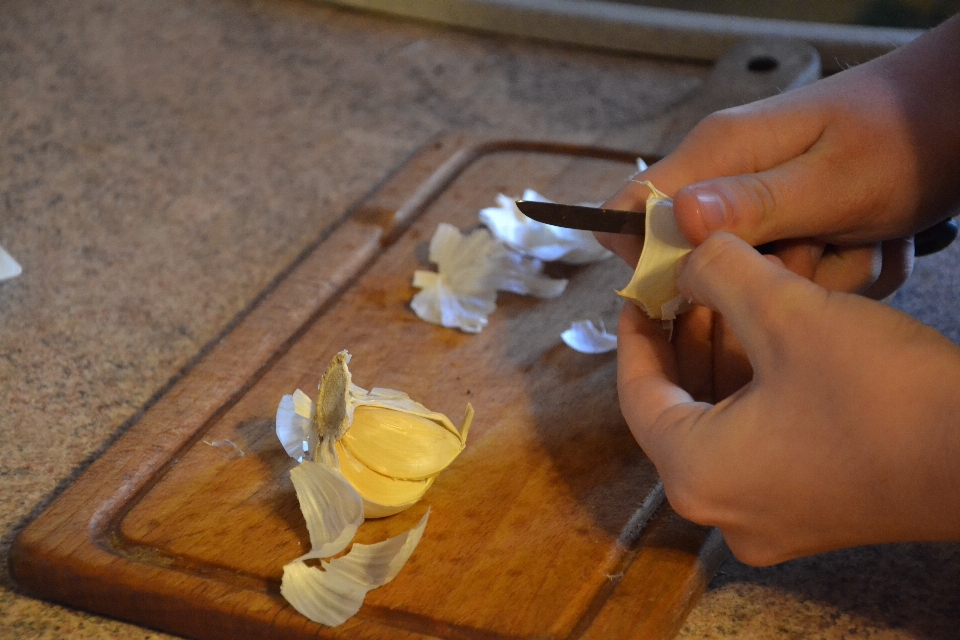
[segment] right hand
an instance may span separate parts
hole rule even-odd
[[[675,198],[674,209],[682,233],[697,246],[713,231],[731,232],[755,246],[777,240],[803,246],[782,257],[788,267],[829,289],[863,293],[877,298],[886,296],[904,281],[912,266],[911,236],[943,219],[960,200],[960,117],[960,19],[959,15],[900,50],[808,86],[747,105],[718,112],[703,120],[674,152],[638,176]],[[606,204],[613,208],[643,210],[647,189],[632,181]],[[606,235],[600,241],[633,265],[639,255],[640,240]]]

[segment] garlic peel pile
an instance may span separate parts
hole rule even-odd
[[[314,621],[330,626],[342,624],[358,611],[367,592],[394,579],[419,543],[428,520],[429,510],[416,527],[402,534],[373,545],[355,544],[346,555],[330,560],[324,560],[340,553],[349,545],[364,517],[360,496],[336,468],[307,460],[290,472],[311,539],[311,551],[284,566],[280,592],[297,611]],[[320,568],[307,565],[303,560],[321,558]]]
[[[2,247],[0,247],[0,281],[16,277],[22,273],[22,268],[18,262]]]
[[[497,206],[483,209],[479,214],[480,221],[502,242],[516,251],[544,261],[559,261],[571,264],[584,264],[609,258],[613,254],[601,246],[591,232],[548,225],[534,220],[520,212],[513,199],[503,194],[497,194]],[[552,202],[532,189],[526,189],[521,199],[529,201]]]
[[[450,328],[458,328],[466,332],[477,333],[488,323],[488,316],[496,309],[496,293],[500,290],[541,297],[553,297],[561,294],[566,286],[567,280],[555,280],[542,275],[542,263],[536,259],[519,256],[491,236],[487,229],[477,229],[465,235],[452,225],[441,222],[431,240],[429,248],[429,260],[437,265],[437,273],[419,270],[414,273],[413,286],[421,290],[412,299],[411,308],[422,320]]]
[[[619,294],[633,301],[644,310],[648,317],[665,320],[672,320],[689,308],[689,304],[680,294],[676,284],[678,262],[694,248],[681,233],[674,216],[672,199],[660,192],[650,182],[642,182],[652,193],[647,199],[644,244],[636,269],[630,282]]]
[[[617,349],[617,335],[608,332],[602,320],[595,324],[592,320],[574,321],[570,328],[561,334],[561,339],[569,346],[580,353],[598,354],[608,352]]]

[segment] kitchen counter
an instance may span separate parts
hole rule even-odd
[[[478,35],[289,0],[242,2],[234,0],[105,0],[86,2],[8,0],[0,6],[0,242],[25,268],[21,277],[0,284],[0,550],[6,561],[14,536],[121,433],[156,396],[319,235],[406,157],[440,131],[461,130],[488,135],[588,142],[621,129],[657,136],[657,118],[696,90],[709,69],[680,62],[612,55],[502,37]],[[955,638],[960,627],[960,544],[871,547],[832,553],[759,570],[728,559],[680,633],[682,638]],[[0,578],[0,638],[162,638],[170,636],[33,599],[18,590],[4,562]],[[960,246],[922,261],[894,303],[960,341]]]

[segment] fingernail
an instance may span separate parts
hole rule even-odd
[[[725,225],[727,216],[726,207],[724,201],[716,193],[708,191],[695,191],[695,197],[698,203],[697,207],[701,218],[707,230],[712,231],[720,229]]]

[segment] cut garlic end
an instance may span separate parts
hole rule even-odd
[[[660,192],[650,182],[643,182],[652,191],[646,202],[646,216],[644,246],[633,277],[626,287],[617,293],[637,303],[650,318],[671,320],[688,309],[689,305],[680,294],[676,284],[678,262],[694,248],[681,233],[674,216],[672,199]]]
[[[316,421],[320,438],[324,439],[329,435],[339,439],[350,426],[349,404],[348,399],[352,378],[347,365],[351,356],[345,350],[338,353],[334,358],[323,375],[320,383],[316,413]]]

